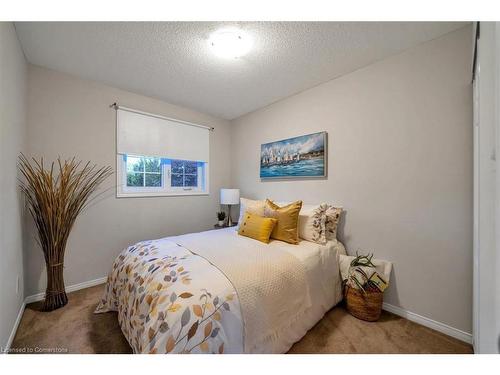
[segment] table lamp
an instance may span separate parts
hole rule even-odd
[[[220,191],[220,204],[224,205],[228,205],[228,218],[227,225],[232,227],[233,223],[231,217],[231,205],[236,205],[240,203],[240,193],[239,189],[230,189],[222,188]]]

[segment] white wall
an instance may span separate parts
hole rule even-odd
[[[471,27],[467,27],[261,109],[233,121],[232,142],[232,169],[233,185],[240,188],[243,196],[254,198],[268,197],[280,200],[302,199],[306,203],[325,201],[343,205],[347,211],[340,234],[349,251],[374,252],[376,257],[394,261],[394,270],[390,287],[386,295],[386,302],[464,331],[471,333],[472,269],[472,155]],[[328,179],[277,181],[260,181],[259,176],[259,144],[324,130],[329,133]]]
[[[219,189],[230,184],[230,145],[229,122],[157,100],[42,68],[29,65],[28,115],[29,154],[38,157],[42,156],[47,160],[54,160],[59,155],[64,158],[73,157],[115,167],[116,156],[115,139],[115,111],[108,106],[114,102],[130,107],[179,119],[214,126],[216,131],[210,133],[210,196],[175,197],[115,198],[115,176],[107,181],[105,188],[111,188],[104,197],[80,216],[69,238],[65,261],[65,283],[70,285],[106,276],[117,254],[125,247],[140,240],[209,229],[216,223],[216,212],[219,208]],[[44,291],[46,279],[42,252],[34,242],[34,233],[31,225],[26,257],[26,296]]]
[[[17,185],[17,157],[24,148],[26,125],[26,86],[27,66],[14,27],[12,23],[0,22],[0,287],[0,347],[5,348],[7,344],[18,313],[23,300],[22,221],[23,213],[20,196]],[[18,278],[19,276],[19,292],[17,288]]]

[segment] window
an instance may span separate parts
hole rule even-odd
[[[121,187],[119,190],[119,196],[178,195],[201,194],[206,193],[206,182],[205,177],[206,173],[207,163],[194,161],[182,160],[133,155],[119,155],[119,172],[122,176]]]
[[[127,187],[160,187],[162,184],[161,159],[157,158],[140,157],[134,156],[130,156],[126,158],[127,182]]]
[[[181,160],[171,160],[171,187],[183,187],[190,188],[198,186],[198,163],[196,162]]]
[[[197,126],[181,124],[173,120],[148,116],[138,113],[117,109],[117,197],[157,196],[170,195],[193,195],[208,194],[208,130]]]

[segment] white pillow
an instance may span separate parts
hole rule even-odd
[[[238,225],[235,228],[235,230],[239,230],[239,228],[243,220],[243,217],[246,212],[260,216],[264,216],[265,200],[253,200],[244,198],[240,198],[240,213],[238,221]]]
[[[343,209],[342,207],[336,207],[329,205],[328,206],[325,213],[326,215],[326,236],[327,240],[337,239],[337,232],[338,226]]]
[[[298,225],[299,233],[299,237],[305,240],[321,244],[325,244],[327,242],[326,227],[326,211],[328,207],[325,203],[318,205],[303,205],[299,215]]]

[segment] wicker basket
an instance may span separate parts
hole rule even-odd
[[[383,299],[383,292],[377,292],[367,291],[366,294],[359,290],[346,286],[345,293],[347,310],[354,316],[365,321],[377,321],[381,315]]]

